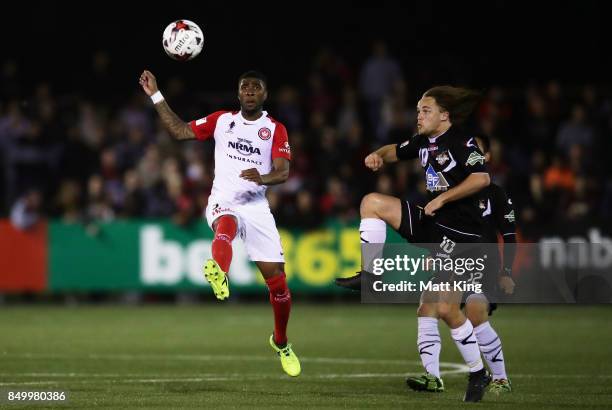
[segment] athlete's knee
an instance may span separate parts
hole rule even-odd
[[[422,303],[418,306],[417,313],[417,317],[437,317],[438,315],[437,311],[436,306],[435,304],[427,303]]]
[[[236,234],[237,230],[237,225],[238,225],[236,217],[232,215],[223,215],[217,219],[214,223],[214,227],[215,237],[218,235],[226,235],[232,238],[230,240],[234,238]]]
[[[470,301],[467,301],[465,307],[465,313],[467,317],[470,321],[474,327],[480,325],[488,320],[488,306],[486,303]]]
[[[439,302],[437,305],[437,312],[439,316],[443,319],[447,320],[451,320],[455,319],[460,310],[458,305],[454,303],[444,302]]]
[[[360,207],[360,213],[362,218],[369,217],[377,217],[384,203],[381,194],[375,193],[369,193],[362,199]]]
[[[284,275],[284,263],[280,262],[278,263],[258,263],[258,267],[264,278],[267,279],[277,276]]]
[[[217,227],[219,223],[229,223],[234,222],[232,223],[237,224],[237,219],[234,215],[228,214],[227,214],[220,216],[215,222],[217,225]]]

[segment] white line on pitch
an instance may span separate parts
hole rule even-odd
[[[201,355],[169,354],[142,354],[138,355],[128,354],[91,354],[83,356],[74,355],[25,353],[21,354],[15,354],[3,353],[0,357],[11,358],[36,359],[70,359],[115,360],[165,360],[212,361],[270,361],[274,356],[238,355]],[[303,357],[299,359],[305,363],[353,364],[358,365],[376,364],[405,366],[412,364],[420,365],[421,361],[414,361],[399,359],[375,359],[353,358],[313,357]],[[463,364],[440,362],[441,367],[450,367],[452,371],[463,372],[467,372],[469,368]]]
[[[233,374],[229,375],[212,375],[204,377],[186,377],[170,378],[166,377],[156,378],[129,379],[89,380],[75,380],[68,383],[73,384],[110,383],[126,383],[147,384],[181,382],[185,383],[196,382],[233,381],[243,381],[267,379],[277,380],[290,379],[289,377],[280,375],[274,376],[267,374],[253,374],[249,375],[241,374]],[[302,375],[299,379],[348,379],[361,378],[365,379],[384,378],[401,378],[412,375],[411,373],[358,373],[356,374],[324,374]],[[511,376],[516,379],[527,378],[564,379],[599,378],[611,379],[612,375],[562,375],[542,374],[538,375],[534,374],[516,374]],[[19,382],[0,382],[0,386],[41,385],[54,385],[65,384],[65,381],[53,380],[45,381]],[[440,372],[446,377],[460,376],[457,374],[451,374]]]

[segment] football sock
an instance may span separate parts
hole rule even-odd
[[[475,372],[480,370],[484,367],[481,359],[479,347],[475,336],[473,327],[470,321],[467,318],[464,324],[454,329],[451,329],[451,336],[455,342],[464,360],[469,367],[471,372]]]
[[[362,247],[362,268],[369,272],[373,271],[372,263],[374,259],[382,257],[383,249],[386,238],[386,225],[383,220],[375,218],[365,218],[361,220],[359,230]]]
[[[287,286],[285,273],[274,276],[266,280],[270,295],[270,302],[272,306],[274,314],[274,340],[278,347],[283,347],[287,342],[287,337],[286,333],[287,325],[289,319],[291,306],[291,295]]]
[[[441,340],[438,327],[438,319],[430,317],[418,317],[418,327],[417,346],[422,363],[427,373],[431,374],[439,378],[440,376],[440,369],[439,360],[441,348]]]
[[[480,349],[493,376],[493,379],[507,379],[504,359],[501,341],[495,330],[492,327],[489,322],[485,322],[473,329],[478,342]]]
[[[228,273],[232,258],[232,240],[235,238],[237,230],[237,226],[235,218],[229,215],[224,215],[218,220],[212,245],[212,256],[222,270],[226,273]]]

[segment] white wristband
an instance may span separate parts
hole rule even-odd
[[[151,99],[154,104],[156,104],[164,100],[164,98],[161,92],[159,91],[158,91],[149,97],[151,98]]]

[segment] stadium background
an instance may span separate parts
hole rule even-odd
[[[608,50],[609,27],[602,2],[575,2],[555,5],[493,1],[480,4],[433,2],[401,6],[393,2],[380,2],[374,7],[334,4],[293,5],[289,11],[257,4],[227,6],[197,2],[162,6],[95,2],[86,6],[28,2],[4,14],[0,28],[3,41],[0,71],[0,328],[0,386],[68,388],[79,406],[227,406],[428,406],[455,408],[464,383],[457,372],[445,375],[449,394],[433,400],[404,392],[401,374],[420,371],[413,345],[416,336],[410,307],[357,305],[357,299],[330,286],[332,278],[354,272],[359,260],[357,225],[359,200],[373,190],[423,200],[422,171],[404,163],[374,175],[362,167],[363,155],[381,144],[400,141],[413,133],[416,100],[431,85],[447,83],[482,89],[485,96],[470,125],[493,138],[492,178],[513,196],[522,241],[536,242],[546,238],[610,239],[612,210],[611,160],[612,104]],[[199,274],[199,261],[204,258],[212,235],[199,219],[212,183],[212,144],[171,142],[136,80],[145,67],[153,72],[172,108],[186,121],[219,109],[236,108],[236,78],[247,69],[259,69],[269,77],[270,98],[265,109],[287,125],[294,158],[289,182],[268,191],[288,256],[287,270],[296,299],[290,333],[306,366],[301,385],[281,378],[263,343],[270,325],[269,308],[247,302],[266,299],[263,287],[237,248],[232,270],[234,306],[215,306]],[[608,306],[505,306],[493,317],[504,344],[516,392],[509,401],[524,407],[612,406],[609,388],[610,323]],[[200,24],[206,37],[203,53],[191,63],[176,63],[163,54],[160,36],[166,24],[177,18],[188,18]],[[143,301],[199,302],[194,306],[124,306]],[[442,361],[461,363],[446,333]],[[102,307],[65,308],[92,302],[115,302]],[[373,58],[373,49],[385,46],[388,54],[382,59]]]
[[[6,38],[20,37],[6,45],[1,72],[0,140],[3,166],[0,172],[0,213],[26,228],[37,215],[49,222],[30,249],[41,259],[35,267],[39,289],[87,289],[82,270],[97,270],[87,259],[104,260],[90,289],[122,288],[106,274],[115,266],[130,266],[120,276],[143,269],[135,259],[139,248],[117,254],[110,248],[102,249],[104,233],[124,222],[164,220],[186,232],[183,245],[211,235],[205,227],[196,227],[212,183],[213,144],[174,143],[160,126],[154,111],[135,80],[144,67],[154,72],[171,106],[187,121],[217,110],[236,108],[236,77],[252,67],[269,76],[270,98],[265,108],[288,127],[294,158],[289,182],[269,190],[270,201],[290,254],[302,263],[296,273],[316,288],[357,267],[358,252],[340,226],[355,226],[360,199],[368,192],[377,191],[425,202],[421,171],[407,163],[374,174],[361,165],[365,154],[385,143],[402,141],[414,132],[415,101],[430,85],[448,83],[481,89],[485,96],[470,126],[493,137],[492,178],[509,192],[516,208],[522,241],[535,242],[546,236],[585,237],[609,234],[607,223],[612,215],[611,162],[606,159],[611,151],[612,103],[606,76],[610,65],[604,51],[606,30],[599,3],[556,5],[554,20],[545,5],[526,8],[495,1],[469,10],[457,4],[420,4],[410,8],[326,7],[311,6],[284,13],[279,9],[186,5],[169,13],[156,10],[146,13],[135,7],[94,5],[89,13],[50,3],[37,4],[27,23],[17,16],[2,26]],[[205,47],[201,56],[189,63],[177,63],[164,56],[159,37],[168,21],[186,15],[205,29]],[[5,270],[24,278],[23,256],[19,234],[3,223],[3,252],[19,256],[5,263]],[[118,234],[117,241],[138,242],[135,232]],[[312,236],[311,232],[330,224],[339,228],[326,229]],[[5,277],[4,287],[20,287]],[[63,280],[71,271],[77,282]],[[161,230],[160,247],[169,232]],[[189,269],[176,267],[187,277]]]

